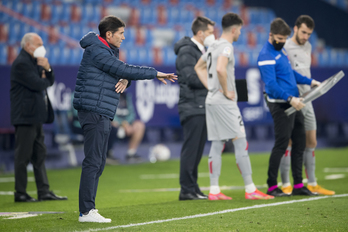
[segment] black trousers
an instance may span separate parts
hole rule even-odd
[[[201,192],[197,183],[198,175],[198,166],[202,157],[204,146],[206,142],[207,138],[207,133],[206,120],[205,115],[198,115],[196,116],[192,116],[183,122],[182,124],[184,136],[184,141],[181,152],[180,163],[180,178],[181,192],[185,194],[188,193],[192,193]]]
[[[79,121],[84,132],[84,149],[85,157],[82,163],[82,169],[80,182],[79,195],[79,209],[81,213],[85,213],[90,211],[91,209],[95,209],[95,200],[99,181],[99,177],[101,176],[105,166],[106,157],[107,151],[108,141],[111,129],[110,119],[104,116],[91,112],[79,111],[78,114]]]
[[[269,161],[268,178],[267,183],[269,187],[277,185],[277,178],[281,159],[284,154],[286,150],[290,139],[292,140],[291,163],[292,174],[294,181],[294,185],[302,183],[302,176],[303,154],[306,144],[306,138],[304,124],[304,117],[301,111],[297,111],[289,116],[286,115],[284,111],[291,106],[287,103],[274,103],[268,102],[268,106],[270,110],[274,122],[275,142]]]
[[[27,183],[27,166],[31,161],[33,168],[37,189],[38,195],[43,195],[49,191],[49,185],[45,165],[46,151],[46,147],[44,143],[44,134],[43,129],[41,124],[37,125],[19,125],[15,126],[15,189],[17,193],[26,193]]]

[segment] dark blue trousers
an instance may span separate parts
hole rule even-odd
[[[110,119],[106,117],[93,112],[79,111],[78,116],[79,121],[84,132],[84,149],[85,157],[82,164],[82,169],[80,182],[79,195],[79,209],[81,213],[89,212],[91,209],[95,209],[95,201],[99,179],[104,169],[105,165],[108,141],[111,129]]]

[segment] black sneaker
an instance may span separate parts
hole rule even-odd
[[[192,193],[188,193],[184,194],[180,192],[179,197],[179,199],[180,201],[185,200],[200,200],[203,198],[199,198],[196,194]]]
[[[292,195],[296,195],[311,196],[318,196],[318,194],[313,193],[309,190],[308,189],[308,188],[304,186],[301,188],[294,188],[292,192]]]
[[[267,194],[275,197],[280,197],[291,196],[287,194],[282,191],[281,189],[277,188],[271,191],[267,191]]]
[[[201,192],[196,192],[197,197],[201,199],[208,199],[208,196]]]
[[[126,157],[126,161],[129,163],[139,163],[143,161],[142,157],[139,155],[138,154],[130,155],[127,154]]]

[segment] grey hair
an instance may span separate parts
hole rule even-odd
[[[34,35],[38,35],[35,33],[26,33],[23,37],[21,41],[21,48],[24,48],[26,43],[29,42],[33,41],[32,40],[32,38]]]

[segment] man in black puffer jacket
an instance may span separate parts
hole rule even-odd
[[[78,112],[78,118],[84,133],[84,149],[85,157],[82,164],[82,170],[80,183],[79,196],[80,222],[91,222],[106,223],[112,220],[101,216],[95,208],[95,201],[99,179],[103,171],[105,165],[107,150],[107,146],[111,128],[111,122],[114,118],[119,99],[119,93],[124,91],[128,84],[128,80],[134,80],[153,79],[157,77],[160,81],[166,83],[164,78],[174,82],[176,76],[172,74],[167,74],[156,71],[154,68],[130,65],[123,62],[118,59],[118,50],[124,38],[124,31],[125,25],[123,21],[114,16],[107,16],[101,20],[98,27],[100,35],[90,32],[81,39],[80,43],[81,47],[85,50],[83,56],[77,76],[73,105]]]
[[[200,81],[194,69],[194,67],[201,56],[205,51],[205,47],[209,46],[215,39],[213,34],[215,23],[208,18],[199,16],[193,21],[192,26],[193,37],[184,37],[175,44],[174,51],[177,56],[176,63],[176,67],[180,89],[180,97],[178,105],[180,120],[184,134],[184,141],[181,152],[180,165],[180,182],[181,188],[179,200],[186,200],[207,199],[207,196],[201,192],[197,183],[198,173],[198,166],[202,157],[203,151],[207,138],[207,134],[205,114],[205,99],[208,91]]]

